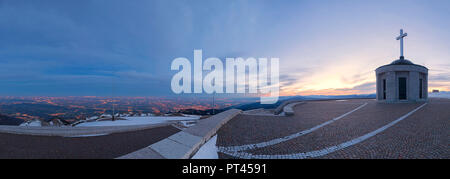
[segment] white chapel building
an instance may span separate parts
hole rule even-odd
[[[412,62],[404,58],[403,53],[403,38],[407,36],[407,33],[403,33],[403,30],[400,30],[400,36],[396,38],[400,41],[400,59],[396,60],[389,64],[380,67],[375,70],[376,74],[376,95],[377,101],[382,102],[396,103],[397,102],[415,102],[426,101],[428,97],[428,70],[426,67],[412,63]]]

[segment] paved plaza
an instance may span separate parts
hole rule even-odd
[[[261,116],[241,114],[233,119],[218,131],[219,158],[396,158],[450,158],[449,146],[450,142],[449,132],[450,128],[450,99],[442,99],[432,98],[426,103],[404,103],[396,104],[378,103],[374,100],[354,100],[310,101],[304,104],[298,105],[294,108],[295,112],[294,116]]]

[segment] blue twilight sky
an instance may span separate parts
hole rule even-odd
[[[270,0],[212,0],[132,0],[0,0],[0,95],[25,95],[70,96],[87,95],[110,96],[113,82],[118,96],[144,96],[171,95],[170,80],[175,72],[170,70],[171,61],[177,57],[186,57],[193,61],[193,49],[203,49],[203,57],[280,57],[280,78],[282,95],[339,94],[374,93],[375,68],[399,58],[399,42],[395,40],[401,27],[410,35],[405,40],[405,57],[416,63],[427,66],[430,70],[430,89],[450,90],[450,1],[446,0],[400,0],[396,1],[390,0],[336,0],[332,1]]]

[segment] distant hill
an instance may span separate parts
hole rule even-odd
[[[19,125],[23,122],[25,122],[21,119],[19,119],[15,118],[0,114],[0,125]]]

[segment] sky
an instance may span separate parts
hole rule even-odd
[[[223,59],[227,57],[276,57],[280,59],[280,85],[281,95],[320,95],[369,94],[375,92],[375,68],[399,58],[399,41],[395,40],[401,28],[409,35],[405,38],[405,57],[415,63],[429,67],[429,90],[435,89],[450,91],[450,6],[450,1],[446,0],[372,0],[323,0],[319,1],[283,0],[276,1],[254,0],[135,0],[131,1],[115,0],[0,0],[0,96],[108,96],[112,95],[129,96],[162,96],[173,95],[169,82],[176,71],[169,70],[172,60],[180,56],[193,60],[193,49],[203,49],[203,57],[217,57]]]

